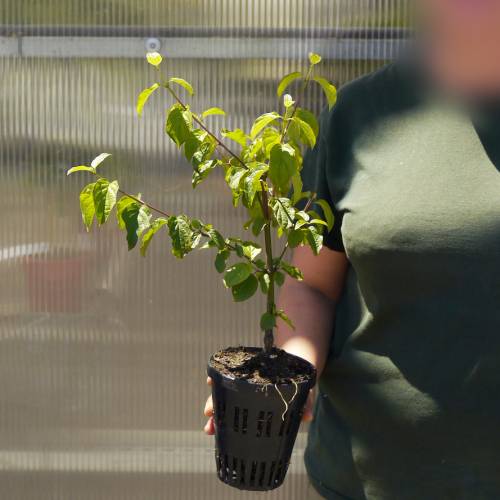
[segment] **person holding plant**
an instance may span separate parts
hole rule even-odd
[[[302,282],[286,279],[278,305],[287,311],[296,328],[279,321],[277,345],[315,364],[321,379],[305,459],[312,486],[310,498],[369,500],[489,500],[500,499],[500,111],[500,2],[496,0],[419,0],[421,26],[418,55],[390,65],[342,88],[336,106],[323,114],[319,141],[306,158],[302,174],[305,187],[334,206],[335,222],[318,257],[304,247],[295,248],[292,263],[303,271]],[[204,430],[210,434],[214,431],[211,419]],[[204,411],[207,416],[212,412],[210,399]]]

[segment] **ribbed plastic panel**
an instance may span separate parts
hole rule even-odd
[[[204,373],[209,354],[224,346],[244,343],[258,346],[260,302],[234,306],[206,254],[198,253],[179,263],[170,255],[167,239],[153,241],[148,259],[127,251],[123,234],[111,225],[87,235],[82,226],[77,201],[82,178],[67,178],[64,171],[71,165],[88,162],[101,151],[115,154],[105,170],[130,192],[139,192],[155,206],[199,216],[228,232],[238,233],[242,218],[231,209],[224,183],[216,176],[194,194],[190,186],[190,167],[184,163],[162,132],[167,99],[155,95],[141,120],[134,117],[135,94],[155,78],[143,60],[146,38],[159,37],[170,71],[191,81],[198,91],[192,105],[196,110],[217,104],[229,113],[225,120],[214,119],[215,125],[248,126],[256,116],[277,106],[275,87],[278,77],[305,64],[306,51],[331,47],[322,73],[339,84],[375,68],[394,57],[406,40],[400,29],[408,26],[409,10],[404,0],[1,0],[0,11],[0,350],[0,498],[8,500],[146,499],[199,500],[250,498],[254,496],[223,487],[215,476],[212,440],[201,435],[203,403],[208,393]],[[293,500],[306,499],[307,481],[300,456],[304,443],[302,435],[285,485],[266,498]],[[319,110],[323,99],[316,90],[309,95],[311,106]],[[192,53],[180,57],[191,46]]]

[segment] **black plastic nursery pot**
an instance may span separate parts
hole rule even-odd
[[[222,367],[219,360],[220,354],[238,350],[249,356],[255,356],[263,352],[261,348],[231,348],[215,354],[210,358],[207,373],[213,379],[212,394],[214,409],[215,436],[216,446],[215,454],[217,473],[220,480],[229,485],[242,490],[267,491],[279,487],[285,478],[304,409],[310,390],[315,385],[316,375],[314,367],[303,359],[281,352],[294,366],[295,370],[299,369],[298,376],[292,378],[280,377],[275,384],[256,379],[250,375],[244,378]]]

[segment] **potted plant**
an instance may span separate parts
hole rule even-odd
[[[251,239],[224,236],[210,224],[183,214],[175,215],[152,206],[139,195],[129,194],[120,187],[117,180],[112,181],[101,175],[101,163],[111,155],[103,152],[88,165],[73,166],[67,173],[88,172],[95,178],[80,193],[80,206],[84,224],[89,231],[95,218],[100,226],[107,222],[114,208],[119,227],[125,231],[129,250],[139,244],[141,254],[145,255],[155,235],[165,231],[171,239],[173,256],[182,259],[196,248],[215,251],[215,268],[220,273],[235,302],[246,301],[260,290],[266,295],[266,309],[260,320],[264,347],[231,347],[215,353],[208,362],[208,374],[213,380],[213,394],[216,435],[216,464],[219,479],[235,487],[248,490],[269,490],[280,486],[284,479],[308,394],[315,382],[316,373],[312,364],[275,347],[273,332],[279,319],[291,325],[286,313],[276,307],[275,290],[283,284],[286,275],[298,280],[302,279],[301,271],[285,261],[287,250],[306,244],[317,255],[322,247],[322,231],[333,229],[332,209],[312,192],[304,192],[300,174],[304,148],[314,148],[320,128],[315,115],[302,107],[287,93],[283,98],[283,112],[267,112],[256,119],[250,131],[221,129],[220,134],[213,133],[207,123],[212,115],[226,115],[222,109],[214,107],[197,114],[180,94],[194,95],[193,87],[185,79],[166,76],[162,70],[162,55],[150,52],[146,59],[156,70],[156,82],[139,94],[136,110],[140,116],[148,99],[155,92],[165,90],[172,101],[166,120],[166,132],[184,154],[193,169],[192,184],[194,189],[217,169],[222,169],[235,208],[240,207],[248,213],[248,220],[243,227],[257,238],[263,237],[263,245]],[[277,93],[280,98],[293,82],[301,82],[302,92],[314,81],[324,89],[330,108],[336,101],[336,88],[325,79],[313,74],[322,57],[311,52],[307,73],[297,72],[286,75],[279,83]],[[281,243],[277,249],[273,231]]]

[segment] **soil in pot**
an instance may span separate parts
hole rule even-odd
[[[216,352],[209,361],[208,374],[213,380],[212,392],[216,433],[216,463],[218,476],[221,481],[243,490],[265,491],[275,489],[283,483],[287,470],[307,397],[315,382],[316,374],[314,367],[306,361],[276,348],[268,355],[259,348],[238,347]]]

